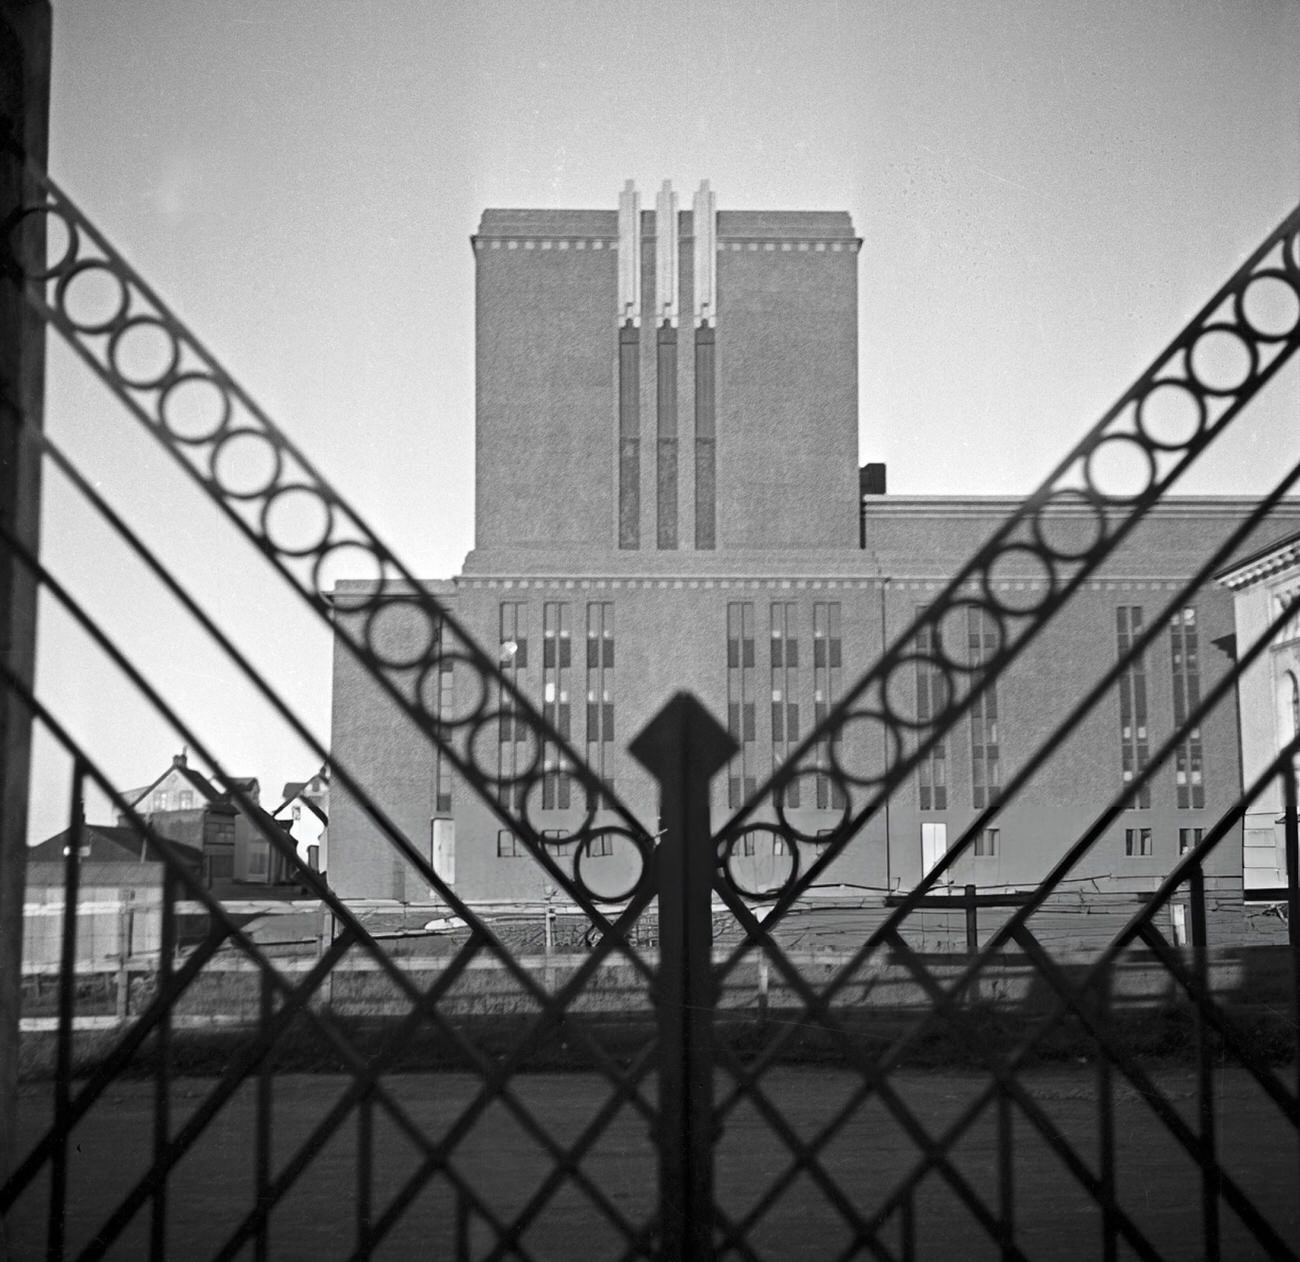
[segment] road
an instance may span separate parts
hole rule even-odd
[[[916,1142],[879,1098],[844,1112],[860,1080],[838,1069],[778,1067],[762,1077],[763,1091],[796,1142],[806,1142],[842,1118],[813,1172],[803,1171],[773,1191],[791,1165],[791,1150],[752,1102],[729,1112],[717,1150],[717,1198],[729,1223],[746,1220],[751,1256],[767,1259],[830,1259],[852,1242],[849,1217],[869,1218],[921,1159]],[[507,1221],[522,1212],[556,1167],[524,1120],[497,1098],[451,1148],[450,1169],[469,1197],[459,1195],[446,1173],[437,1173],[384,1235],[372,1256],[395,1259],[488,1257],[498,1236],[478,1212],[458,1220],[458,1205],[476,1197],[487,1212]],[[311,1129],[343,1095],[350,1080],[330,1075],[282,1075],[272,1081],[273,1170],[277,1172],[304,1146],[311,1159],[272,1217],[267,1256],[275,1260],[350,1257],[358,1244],[356,1148],[361,1121],[354,1108],[331,1140],[311,1142]],[[604,1205],[566,1176],[520,1236],[524,1256],[539,1259],[618,1258],[628,1245],[611,1214],[641,1225],[652,1212],[657,1162],[645,1117],[624,1103],[577,1165]],[[246,1083],[218,1113],[173,1174],[167,1196],[167,1258],[213,1257],[256,1202],[256,1083]],[[1116,1187],[1118,1202],[1163,1258],[1184,1259],[1204,1256],[1200,1170],[1131,1086],[1116,1084]],[[1300,1157],[1296,1133],[1244,1072],[1228,1068],[1216,1074],[1214,1116],[1223,1166],[1294,1251],[1300,1243]],[[118,1082],[76,1128],[69,1166],[68,1257],[77,1255],[148,1166],[153,1124],[153,1088],[149,1082]],[[1015,1150],[1009,1194],[1016,1243],[1028,1259],[1101,1258],[1102,1212],[1016,1104],[1005,1112]],[[911,1207],[920,1259],[1001,1257],[996,1230],[982,1226],[957,1187],[1000,1215],[997,1106],[988,1108],[948,1152],[949,1172],[931,1172],[920,1182]],[[1081,1065],[1026,1073],[1019,1086],[1094,1171],[1099,1135],[1095,1068]],[[608,1082],[577,1073],[519,1076],[510,1086],[518,1108],[567,1148],[612,1094]],[[475,1098],[476,1080],[464,1074],[396,1075],[382,1080],[391,1100],[423,1135],[438,1143]],[[902,1071],[890,1077],[897,1104],[932,1136],[949,1124],[988,1081],[976,1073]],[[369,1214],[372,1231],[421,1158],[381,1103],[371,1113],[375,1157]],[[13,1258],[43,1258],[47,1175],[33,1184],[8,1222]],[[1197,1126],[1197,1081],[1189,1069],[1151,1071],[1175,1112]],[[1225,1205],[1221,1212],[1222,1256],[1235,1261],[1272,1256]],[[34,1143],[51,1114],[49,1086],[28,1085],[22,1089],[20,1152]],[[110,1245],[106,1257],[132,1259],[148,1257],[148,1204]],[[213,1089],[211,1079],[177,1079],[172,1102],[173,1135]],[[879,1231],[888,1256],[901,1256],[901,1219],[896,1213]],[[719,1074],[719,1098],[731,1081]],[[252,1244],[234,1256],[254,1258]]]

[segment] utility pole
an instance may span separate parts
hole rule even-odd
[[[45,263],[45,227],[43,215],[16,216],[21,207],[41,203],[42,197],[26,166],[28,159],[43,171],[47,165],[51,42],[50,0],[0,0],[0,225],[0,256],[6,275],[0,278],[0,524],[35,554],[39,544],[40,456],[34,444],[24,441],[24,429],[40,430],[43,423],[45,345],[43,321],[24,302],[21,278],[10,265],[14,257]],[[24,704],[0,684],[0,1177],[9,1174],[14,1158],[23,922],[32,719]],[[11,552],[0,545],[0,659],[29,688],[35,679],[36,583]]]

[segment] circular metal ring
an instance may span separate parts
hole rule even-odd
[[[76,263],[63,272],[56,285],[56,304],[72,328],[81,333],[96,334],[108,332],[125,320],[131,301],[130,287],[125,279],[105,260],[92,259]],[[102,272],[110,276],[119,289],[119,301],[113,315],[106,320],[87,322],[76,321],[68,310],[67,301],[69,287],[80,277],[89,275],[96,272]]]
[[[1202,435],[1208,422],[1208,413],[1203,396],[1184,381],[1165,379],[1153,383],[1151,389],[1138,400],[1135,409],[1135,423],[1142,442],[1147,448],[1171,452],[1183,452]],[[1175,394],[1191,402],[1196,411],[1193,428],[1185,438],[1177,439],[1162,438],[1153,432],[1154,418],[1148,416],[1147,409],[1153,400],[1161,396],[1162,391],[1167,392],[1163,397]]]
[[[541,769],[524,787],[518,808],[526,821],[533,825],[545,846],[561,846],[576,842],[592,828],[599,806],[600,794],[598,789],[587,784],[575,770],[547,769],[544,759]],[[565,811],[581,810],[583,817],[577,825],[567,828],[552,828],[545,830],[559,834],[549,837],[543,836],[543,830],[534,824],[536,811],[551,813],[544,805],[539,808],[533,801],[537,791],[544,791],[547,775],[563,776],[570,782],[571,796],[580,795],[582,805],[578,807],[556,808]]]
[[[187,445],[203,445],[213,441],[226,431],[229,425],[232,411],[231,397],[214,375],[199,371],[189,371],[175,376],[163,387],[158,401],[157,412],[160,425],[170,440]],[[193,434],[182,433],[168,414],[168,407],[175,400],[177,391],[189,385],[205,382],[211,384],[221,402],[219,419],[211,429]]]
[[[981,584],[990,611],[996,611],[1000,621],[1009,618],[1024,618],[1037,612],[1048,604],[1056,592],[1057,576],[1050,557],[1029,543],[1013,543],[1003,546],[981,569]],[[998,577],[994,572],[995,568],[1014,553],[1022,553],[1031,557],[1043,567],[1041,576],[1016,575]],[[1011,602],[1005,598],[1012,590],[1026,592],[1026,599],[1022,602]],[[1008,583],[1021,585],[998,594],[994,589],[995,583]]]
[[[486,709],[468,727],[465,754],[470,765],[482,780],[501,788],[516,788],[529,782],[538,772],[542,759],[542,741],[530,716],[523,710],[516,711],[499,706],[494,709]],[[503,774],[499,767],[484,767],[480,759],[478,745],[483,731],[491,731],[496,762],[500,763],[500,750],[503,744],[524,745],[526,754],[512,774]],[[505,742],[500,738],[505,721],[511,723],[511,742]],[[527,738],[522,741],[513,739],[514,725],[522,726]]]
[[[788,784],[794,784],[801,780],[812,779],[815,792],[817,776],[823,775],[830,779],[843,800],[842,807],[830,809],[839,811],[839,818],[833,828],[810,833],[800,828],[790,820],[787,811],[813,808],[787,806],[785,802],[786,792],[782,790],[773,792],[773,806],[782,830],[790,840],[812,843],[824,842],[827,838],[824,834],[837,837],[848,823],[851,810],[849,787],[842,774],[829,765],[825,767],[806,767],[796,770]]]
[[[365,620],[362,636],[366,649],[378,664],[392,670],[406,670],[427,662],[439,647],[440,615],[416,596],[406,594],[397,596],[386,596],[370,609]],[[384,632],[383,620],[399,619],[395,630]],[[399,642],[397,652],[383,645],[394,638]]]
[[[744,898],[755,902],[772,901],[780,897],[798,877],[800,862],[797,843],[779,827],[766,823],[748,823],[725,835],[720,841],[719,864],[724,877],[735,891]],[[738,879],[732,865],[737,844],[755,833],[770,833],[773,837],[773,859],[777,854],[777,842],[781,845],[783,854],[788,858],[789,871],[776,886],[768,885],[761,889],[751,888]],[[742,854],[739,858],[757,857]]]
[[[172,379],[179,363],[180,349],[176,335],[163,321],[154,316],[141,315],[129,318],[119,323],[110,336],[107,348],[109,365],[120,381],[130,388],[142,390],[157,389]],[[133,378],[124,371],[118,361],[118,356],[122,338],[133,330],[145,327],[158,328],[168,340],[169,352],[167,365],[163,371],[152,377],[144,378]]]
[[[303,557],[315,554],[325,547],[334,528],[334,513],[330,498],[319,488],[303,482],[278,486],[265,500],[260,511],[261,533],[268,543],[279,555],[289,557]],[[323,512],[323,529],[319,531],[319,536],[306,545],[291,548],[276,540],[270,519],[273,508],[278,502],[283,504],[286,497],[291,495],[307,496],[314,500]]]
[[[1104,538],[1106,531],[1106,520],[1103,508],[1089,492],[1079,488],[1064,488],[1055,492],[1035,508],[1031,520],[1031,526],[1035,542],[1046,556],[1068,562],[1081,560],[1090,555]],[[1068,501],[1079,501],[1091,511],[1093,535],[1082,547],[1067,547],[1049,537],[1050,510],[1064,506]]]
[[[1149,492],[1157,476],[1157,468],[1154,455],[1149,443],[1140,437],[1126,434],[1113,434],[1101,438],[1088,452],[1084,460],[1084,477],[1090,493],[1096,502],[1113,505],[1130,505],[1139,500]],[[1142,488],[1132,493],[1107,492],[1097,485],[1095,463],[1106,448],[1118,450],[1123,443],[1136,449],[1141,455],[1146,465],[1146,481]]]
[[[1297,287],[1297,278],[1293,278],[1285,268],[1262,268],[1251,275],[1244,285],[1233,294],[1233,307],[1237,319],[1254,340],[1268,342],[1283,340],[1293,335],[1300,326],[1300,291]],[[1279,331],[1269,331],[1261,328],[1250,316],[1247,310],[1247,296],[1252,287],[1270,282],[1284,286],[1295,303],[1295,311],[1289,327]]]
[[[1006,639],[1005,625],[1000,614],[985,603],[971,596],[957,596],[939,610],[932,606],[931,615],[937,614],[935,626],[935,653],[946,670],[966,674],[978,672],[985,668],[989,659],[1001,651]],[[995,648],[986,654],[981,640],[977,656],[972,655],[970,643],[969,614],[972,610],[981,615],[980,626],[992,625],[996,641]],[[967,613],[966,626],[958,629],[956,633],[967,654],[963,658],[955,655],[952,646],[953,634],[945,634],[944,623],[947,618],[963,610]]]
[[[574,853],[573,866],[573,880],[592,902],[600,904],[624,903],[636,895],[646,881],[649,870],[649,838],[642,834],[634,834],[621,826],[604,826],[585,834],[578,842]],[[616,893],[603,893],[595,890],[582,874],[583,860],[594,861],[608,856],[591,854],[592,845],[607,837],[619,837],[627,841],[636,852],[640,867],[633,881],[626,889],[619,888]]]
[[[882,707],[888,719],[899,726],[915,730],[927,729],[940,722],[954,704],[955,688],[951,672],[946,665],[936,654],[911,651],[900,656],[888,667],[881,688]],[[917,713],[916,686],[916,669],[919,665],[928,668],[943,683],[940,704],[934,706],[932,713],[923,718]],[[904,710],[897,698],[900,688],[905,694],[909,689],[914,699],[909,710]]]
[[[364,613],[373,608],[382,598],[385,579],[384,570],[386,561],[369,543],[359,540],[342,539],[330,543],[320,551],[313,563],[311,572],[313,588],[319,593],[324,591],[322,581],[326,576],[324,572],[331,559],[352,550],[364,554],[373,564],[373,574],[346,581],[369,581],[372,585],[371,592],[348,598],[356,602],[346,605],[346,613],[353,616]],[[336,577],[334,583],[345,580]]]
[[[283,470],[283,455],[279,445],[270,435],[260,430],[249,427],[226,430],[213,445],[209,458],[210,477],[218,492],[226,498],[239,501],[249,501],[258,499],[269,494],[276,486]],[[229,449],[229,444],[245,438],[264,444],[273,457],[272,469],[268,477],[261,483],[248,490],[239,491],[225,485],[218,470],[221,454]]]
[[[877,786],[887,779],[891,769],[898,761],[902,752],[902,737],[897,725],[891,722],[883,711],[866,709],[849,712],[842,717],[835,730],[828,734],[828,765],[832,776],[847,785],[869,788]],[[870,724],[886,739],[878,771],[855,773],[845,765],[845,749],[851,745],[860,745],[865,737],[852,731],[853,724]]]
[[[1232,397],[1240,393],[1259,371],[1259,359],[1254,340],[1243,336],[1237,326],[1221,322],[1205,325],[1196,335],[1187,349],[1185,358],[1187,377],[1199,390],[1217,397]],[[1229,338],[1245,351],[1248,363],[1244,376],[1237,384],[1229,386],[1214,386],[1206,382],[1197,370],[1195,363],[1195,353],[1198,346],[1208,338],[1216,336]]]
[[[4,226],[4,238],[8,246],[8,254],[14,265],[14,270],[22,277],[33,280],[49,280],[59,277],[71,266],[79,251],[80,240],[76,223],[58,206],[48,205],[21,207],[7,215]],[[26,219],[39,215],[56,219],[63,224],[67,234],[67,243],[62,255],[55,263],[36,268],[29,267],[20,256],[14,240],[15,233]]]
[[[417,704],[438,731],[447,732],[478,720],[488,703],[490,692],[489,683],[477,660],[462,650],[440,648],[420,673],[415,694]],[[477,696],[473,705],[464,711],[458,710],[450,714],[442,713],[441,677],[447,665],[451,663],[453,678],[453,696],[464,679],[466,674],[456,670],[455,663],[463,663],[468,669],[468,674],[477,686]],[[431,705],[428,691],[432,681],[434,696]]]

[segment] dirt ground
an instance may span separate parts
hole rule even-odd
[[[476,1080],[464,1074],[395,1075],[382,1080],[390,1101],[433,1146],[436,1172],[390,1221],[386,1216],[424,1158],[380,1100],[369,1115],[375,1157],[370,1189],[360,1187],[354,1154],[367,1121],[352,1107],[331,1139],[312,1140],[313,1127],[343,1098],[351,1080],[332,1075],[282,1075],[271,1080],[272,1178],[300,1153],[307,1164],[272,1214],[266,1256],[275,1259],[349,1258],[367,1239],[377,1258],[599,1259],[638,1256],[617,1219],[625,1218],[635,1234],[654,1212],[657,1160],[646,1115],[625,1101],[567,1174],[534,1133],[542,1130],[567,1151],[612,1097],[611,1084],[590,1074],[523,1075],[511,1082],[513,1108],[495,1098],[468,1125],[459,1122],[476,1097]],[[902,1212],[871,1220],[922,1161],[920,1142],[942,1133],[989,1081],[972,1072],[906,1071],[891,1076],[894,1109],[877,1098],[855,1105],[860,1080],[839,1069],[779,1066],[761,1078],[762,1098],[728,1110],[717,1147],[718,1257],[796,1259],[902,1255]],[[1009,1215],[1015,1244],[1027,1259],[1102,1258],[1105,1224],[1095,1201],[1022,1106],[987,1107],[947,1153],[947,1165],[922,1177],[909,1204],[919,1259],[1002,1257],[997,1219]],[[1161,1258],[1205,1257],[1202,1171],[1136,1090],[1115,1082],[1115,1185],[1120,1209]],[[166,1202],[167,1258],[216,1257],[256,1203],[256,1083],[247,1083],[217,1114],[173,1173]],[[1254,1207],[1292,1251],[1300,1250],[1300,1148],[1296,1131],[1244,1071],[1225,1069],[1216,1074],[1213,1116],[1221,1162],[1243,1201]],[[69,1159],[68,1257],[89,1244],[149,1165],[154,1121],[153,1087],[148,1081],[116,1083],[75,1129]],[[1034,1070],[1019,1079],[1028,1103],[1095,1175],[1099,1168],[1098,1074],[1094,1066]],[[47,1172],[33,1183],[6,1222],[11,1258],[45,1258]],[[1150,1071],[1173,1111],[1195,1131],[1199,1126],[1197,1080],[1189,1067]],[[1219,1198],[1223,1259],[1288,1257],[1254,1238],[1223,1196]],[[18,1150],[25,1153],[51,1119],[50,1086],[23,1087]],[[148,1257],[150,1204],[147,1199],[102,1256],[127,1259]],[[184,1079],[174,1083],[171,1123],[174,1136],[214,1088],[213,1080]],[[1010,1126],[1014,1149],[1009,1186],[999,1176],[998,1128]],[[799,1169],[791,1151],[829,1129],[815,1167]],[[506,1224],[523,1214],[517,1252],[502,1247],[491,1218]],[[885,1253],[853,1248],[854,1228],[870,1224]],[[743,1229],[747,1250],[727,1246],[726,1230]],[[716,1096],[724,1101],[735,1083],[719,1073]],[[251,1239],[231,1257],[257,1257]],[[1121,1238],[1118,1258],[1141,1256]],[[989,1221],[982,1224],[971,1202],[984,1205]]]

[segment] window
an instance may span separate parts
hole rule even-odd
[[[619,328],[619,548],[624,549],[639,549],[640,534],[640,331],[630,319]]]
[[[586,753],[588,765],[609,789],[613,791],[615,780],[615,673],[614,606],[612,602],[591,602],[587,607],[586,702]]]
[[[756,763],[754,605],[750,602],[732,602],[727,605],[727,656],[728,728],[740,751],[731,761],[728,773],[728,803],[731,808],[737,808],[756,792]]]
[[[249,847],[248,854],[247,870],[250,877],[265,876],[268,870],[268,848],[266,842],[252,842]]]
[[[941,860],[947,849],[947,824],[926,822],[921,825],[922,859],[922,875],[927,874]]]
[[[676,549],[678,545],[678,466],[677,373],[677,329],[666,321],[657,330],[657,544],[661,550]]]
[[[596,858],[613,856],[612,838],[609,834],[603,834],[592,839],[588,844],[586,853],[589,857]]]
[[[917,641],[918,656],[915,661],[916,681],[916,717],[918,725],[923,728],[947,707],[946,681],[942,670],[926,658],[935,650],[935,634],[932,627],[925,625],[918,630]],[[941,811],[947,809],[946,741],[939,738],[918,763],[919,806],[922,811]],[[924,609],[917,607],[918,616]]]
[[[988,828],[979,832],[976,837],[974,847],[974,856],[979,857],[993,857],[999,853],[1000,843],[1000,828]]]
[[[497,832],[497,858],[511,858],[522,857],[525,852],[524,846],[512,831],[503,829]]]
[[[756,852],[755,834],[752,832],[747,832],[742,835],[740,853],[745,856],[753,856]]]
[[[184,810],[192,809],[194,805],[194,794],[192,790],[181,790],[178,796],[178,808]]]
[[[1179,828],[1179,856],[1184,855],[1200,844],[1203,836],[1203,829],[1199,827]]]
[[[713,327],[705,324],[696,329],[695,360],[695,546],[697,550],[713,549],[716,545],[715,365],[715,340]]]
[[[837,602],[815,602],[813,608],[813,675],[814,725],[821,725],[840,696],[842,685],[842,648],[841,605]],[[818,809],[843,810],[845,803],[845,796],[839,782],[831,773],[840,736],[838,732],[819,743],[815,755],[817,770],[815,778],[816,805]]]
[[[797,605],[791,602],[773,602],[770,611],[771,627],[770,650],[771,720],[772,737],[771,764],[774,772],[785,763],[798,742],[800,734],[799,693],[799,643],[797,631]],[[800,782],[797,778],[784,788],[785,806],[797,808],[800,804]]]
[[[972,702],[970,713],[972,788],[972,806],[981,811],[995,800],[1000,788],[1000,747],[997,685],[994,680]],[[967,607],[968,661],[977,668],[989,662],[998,649],[998,627],[994,619],[983,609]]]
[[[1174,723],[1180,727],[1200,701],[1199,657],[1196,612],[1195,606],[1188,606],[1172,615],[1170,630]],[[1205,805],[1203,774],[1203,745],[1200,727],[1190,729],[1186,739],[1175,749],[1175,777],[1177,805],[1179,809],[1202,809]]]
[[[1122,671],[1118,681],[1120,733],[1121,776],[1123,782],[1128,785],[1145,769],[1148,759],[1147,699],[1144,659],[1140,656]],[[1116,611],[1117,623],[1117,653],[1122,659],[1143,631],[1143,609],[1137,606],[1118,606]],[[1147,809],[1151,807],[1150,783],[1143,783],[1130,798],[1127,809]]]
[[[1148,857],[1153,854],[1152,837],[1152,830],[1148,827],[1125,829],[1125,855],[1129,857]]]
[[[528,765],[528,726],[519,716],[515,696],[504,686],[500,691],[498,774],[498,798],[504,804],[522,808],[526,784],[521,778]],[[499,668],[504,679],[518,692],[525,691],[525,674],[528,662],[527,607],[525,602],[502,601],[499,608]]]
[[[568,835],[562,830],[558,829],[543,830],[541,835],[547,851],[552,857],[564,857],[570,855],[572,851],[572,842],[561,839]]]
[[[431,684],[437,694],[432,698],[434,707],[433,717],[438,720],[451,717],[454,713],[454,678],[453,659],[446,651],[450,646],[449,641],[450,631],[440,622],[436,635],[444,652],[439,660],[437,673]],[[440,747],[435,745],[433,750],[434,766],[434,782],[433,787],[435,812],[440,815],[450,815],[452,811],[452,767],[450,761]]]
[[[152,795],[150,810],[152,813],[161,812],[167,809],[167,793],[163,790],[156,790]]]
[[[568,603],[545,602],[543,609],[543,718],[566,741],[571,738],[570,680],[572,656],[570,612]],[[565,810],[571,806],[571,780],[561,749],[556,743],[548,741],[543,751],[542,808],[546,810]]]
[[[209,880],[232,880],[234,875],[234,857],[232,853],[226,852],[224,853],[214,853],[208,857]]]

